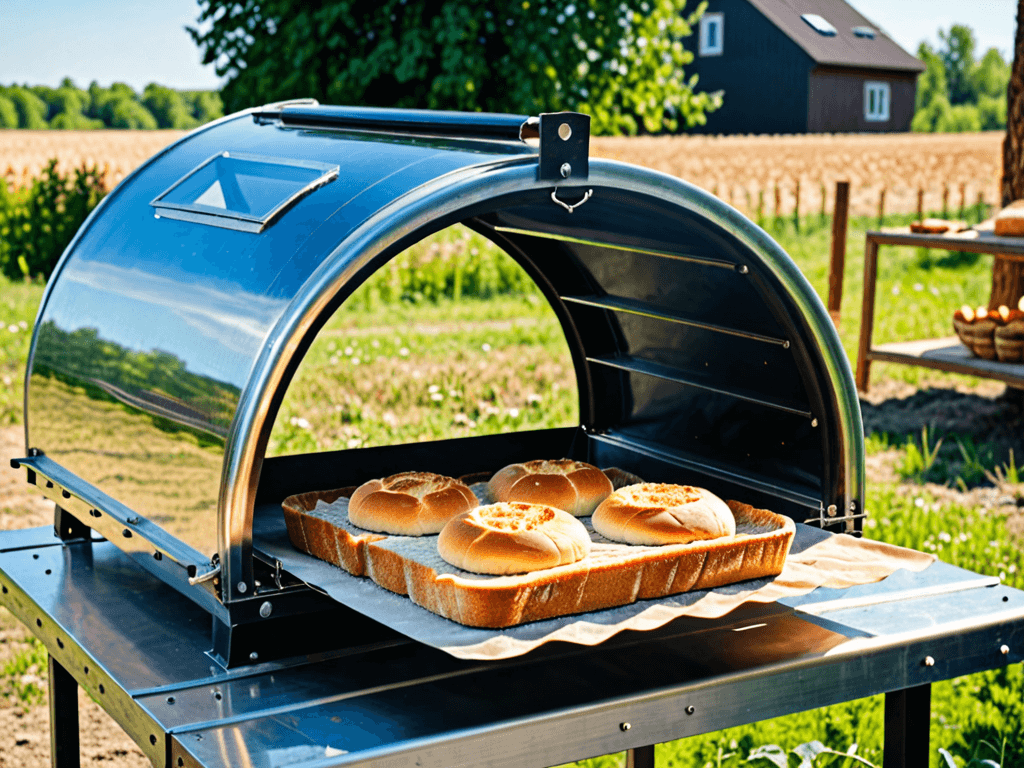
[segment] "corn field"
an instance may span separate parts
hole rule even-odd
[[[694,183],[755,218],[831,213],[836,180],[850,181],[850,213],[855,216],[876,216],[882,213],[911,213],[920,210],[956,216],[981,204],[989,206],[999,203],[1002,132],[968,134],[859,134],[835,135],[599,137],[592,139],[592,155],[647,166]],[[185,133],[178,131],[48,131],[4,130],[0,132],[0,169],[12,189],[25,186],[55,157],[62,173],[84,165],[99,167],[108,190],[143,161]]]

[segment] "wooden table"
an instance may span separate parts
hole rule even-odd
[[[977,358],[955,336],[933,339],[917,340],[872,346],[878,255],[879,245],[899,245],[994,255],[1009,260],[1024,261],[1024,238],[996,236],[987,232],[977,232],[975,236],[914,234],[906,228],[900,230],[870,231],[866,234],[862,314],[855,385],[862,392],[868,391],[870,364],[874,360],[926,367],[999,380],[1016,387],[1024,388],[1024,364],[1005,363]]]

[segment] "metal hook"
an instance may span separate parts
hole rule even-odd
[[[557,188],[552,191],[551,196],[552,201],[561,206],[571,214],[574,210],[589,200],[593,193],[593,189],[588,189],[581,200],[574,204],[569,204],[557,198]]]

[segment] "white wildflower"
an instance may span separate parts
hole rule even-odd
[[[410,352],[408,348],[406,347],[401,347],[399,350],[399,354],[404,357],[405,357],[409,356]]]

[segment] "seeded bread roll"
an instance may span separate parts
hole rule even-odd
[[[426,472],[406,472],[366,482],[353,493],[348,504],[348,520],[357,527],[376,532],[413,536],[438,533],[450,519],[477,506],[478,501],[468,486],[453,478]]]
[[[679,544],[735,535],[736,528],[733,513],[725,502],[707,490],[691,486],[649,483],[642,483],[618,489],[600,504],[592,516],[592,525],[597,532],[608,539],[634,545],[654,546],[668,544]]]
[[[566,459],[556,460],[538,460],[508,465],[496,473],[489,482],[489,490],[494,500],[500,502],[520,502],[549,505],[578,517],[588,516],[614,490],[611,481],[601,470],[587,463]]]
[[[482,574],[505,575],[535,571],[574,563],[586,557],[590,549],[590,538],[583,524],[568,513],[550,506],[513,502],[503,502],[479,507],[452,519],[443,528],[438,538],[438,553],[448,563],[464,570]]]

